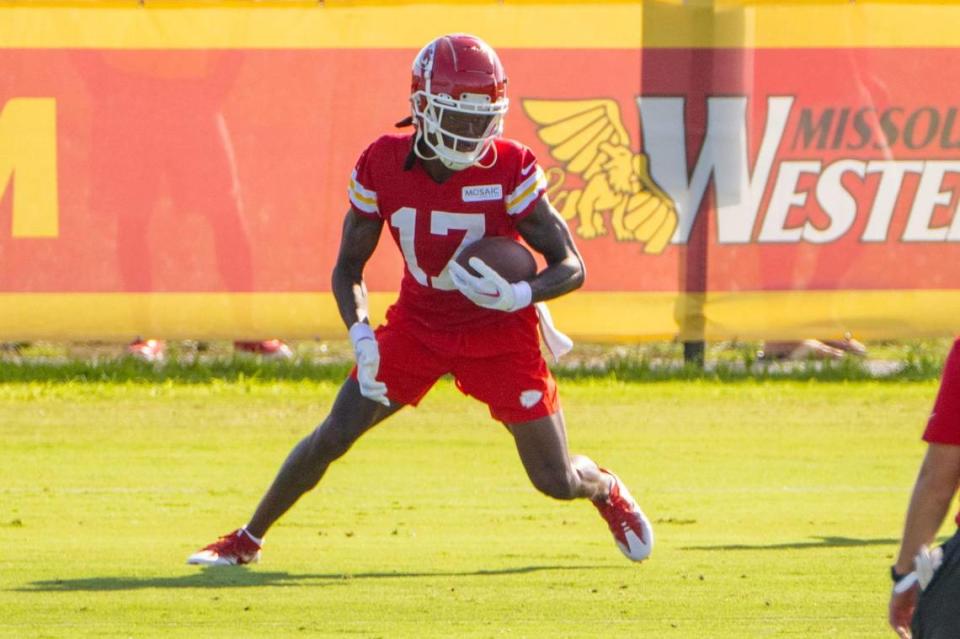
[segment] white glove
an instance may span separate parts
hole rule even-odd
[[[475,304],[484,308],[509,312],[514,312],[530,305],[532,298],[532,291],[529,283],[525,281],[510,283],[478,257],[471,257],[468,264],[480,275],[476,277],[455,261],[451,261],[448,266],[451,277],[458,290]]]
[[[933,578],[936,571],[942,563],[943,557],[942,547],[937,547],[931,550],[924,544],[920,549],[914,560],[916,577],[921,589],[925,590]]]
[[[387,396],[387,387],[384,383],[376,379],[379,367],[380,359],[378,344],[372,328],[366,323],[357,321],[349,328],[349,335],[354,351],[357,364],[357,376],[361,395],[386,406],[391,405]]]

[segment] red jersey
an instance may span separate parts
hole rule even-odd
[[[937,398],[924,433],[923,438],[926,442],[950,445],[960,446],[960,337],[954,343],[946,361]],[[960,512],[955,519],[960,526]]]
[[[406,263],[396,308],[432,330],[454,330],[483,325],[502,319],[503,312],[481,308],[457,291],[446,266],[466,246],[483,237],[494,236],[518,237],[517,224],[532,211],[545,192],[546,179],[532,151],[517,142],[505,139],[495,139],[496,162],[489,168],[474,166],[456,172],[442,184],[435,182],[418,161],[406,170],[405,165],[413,143],[413,135],[385,135],[374,142],[360,156],[350,182],[349,197],[352,206],[359,214],[384,220]],[[534,315],[533,306],[518,312]],[[488,162],[494,152],[492,148],[481,163]]]

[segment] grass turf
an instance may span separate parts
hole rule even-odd
[[[635,384],[606,379],[563,380],[562,392],[572,448],[619,472],[655,523],[658,544],[650,561],[634,566],[619,555],[604,524],[587,504],[554,502],[530,488],[506,432],[490,420],[484,407],[459,395],[450,382],[442,382],[417,410],[407,410],[368,434],[270,533],[261,564],[250,569],[202,570],[183,564],[187,554],[244,522],[291,446],[325,414],[337,386],[329,381],[242,380],[226,383],[8,383],[0,387],[0,588],[0,637],[598,637],[883,637],[888,576],[908,497],[923,448],[919,436],[937,387],[935,382],[749,382],[681,381]]]

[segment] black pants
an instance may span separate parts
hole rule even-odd
[[[943,545],[943,562],[926,589],[919,596],[917,606],[912,620],[911,629],[913,639],[960,639],[960,529],[956,534]]]

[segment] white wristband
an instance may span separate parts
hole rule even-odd
[[[532,290],[528,281],[521,281],[510,285],[513,287],[514,295],[514,310],[519,310],[525,308],[531,304],[532,298]]]
[[[364,339],[371,339],[375,340],[375,335],[371,326],[365,322],[357,321],[349,328],[349,336],[354,349],[358,342]]]
[[[901,594],[913,588],[918,582],[918,577],[916,572],[911,572],[894,584],[893,591],[896,594]]]

